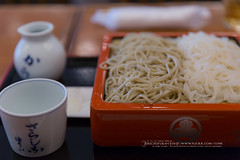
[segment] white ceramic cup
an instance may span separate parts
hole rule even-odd
[[[61,147],[65,139],[67,117],[66,112],[67,96],[67,92],[65,87],[60,83],[54,80],[39,78],[35,78],[33,79],[29,79],[17,82],[5,88],[0,94],[0,113],[3,125],[10,144],[13,150],[17,153],[23,156],[30,157],[38,157],[42,156],[47,155],[55,151]]]

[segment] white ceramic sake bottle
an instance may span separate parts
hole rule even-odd
[[[20,77],[24,79],[33,78],[40,78],[59,79],[63,72],[65,68],[66,64],[66,53],[64,47],[60,41],[52,34],[54,28],[53,24],[48,22],[42,21],[37,21],[35,22],[27,23],[27,24],[20,26],[17,30],[22,36],[21,40],[17,44],[14,54],[14,65],[16,70]]]

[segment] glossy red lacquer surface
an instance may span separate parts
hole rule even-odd
[[[130,103],[111,103],[103,101],[104,86],[107,70],[99,68],[99,64],[108,59],[110,50],[108,46],[111,42],[113,38],[122,38],[127,33],[115,33],[113,34],[103,36],[102,51],[99,57],[97,70],[93,92],[91,103],[91,125],[93,142],[98,145],[103,146],[153,146],[168,147],[172,145],[180,146],[189,145],[187,146],[196,145],[196,147],[208,146],[213,147],[232,146],[240,146],[240,104],[194,104],[190,103],[186,104],[182,104],[178,103],[174,104],[164,104],[158,103],[152,104]],[[210,33],[218,36],[231,37],[240,40],[240,36],[238,34],[228,33]],[[188,33],[156,33],[160,36],[175,37]]]

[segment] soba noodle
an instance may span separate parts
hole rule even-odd
[[[182,64],[183,68],[184,78],[188,80],[184,85],[183,91],[191,103],[220,103],[224,102],[231,103],[240,103],[240,49],[238,45],[232,41],[225,37],[220,38],[213,35],[209,35],[203,32],[199,32],[197,33],[191,33],[178,39],[178,48],[184,55],[184,60]]]
[[[110,45],[111,49],[111,57],[99,66],[108,70],[108,73],[105,85],[105,101],[111,102],[130,103],[240,103],[240,49],[238,45],[225,37],[221,38],[201,32],[188,34],[179,38],[168,38],[160,37],[150,33],[132,33],[127,35],[121,40],[115,41]]]
[[[105,101],[111,102],[130,103],[168,103],[187,102],[185,97],[182,92],[184,83],[181,65],[182,55],[176,48],[176,43],[173,39],[160,37],[150,33],[133,33],[127,35],[120,41],[113,42],[110,47],[112,48],[111,57],[105,62],[101,64],[102,68],[108,69],[108,74],[105,85]]]

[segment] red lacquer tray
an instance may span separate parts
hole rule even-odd
[[[126,33],[114,33],[104,36],[102,46],[102,51],[99,57],[91,104],[91,126],[93,142],[98,145],[103,146],[144,146],[175,147],[184,147],[188,146],[197,147],[240,147],[240,104],[191,104],[193,103],[182,104],[178,103],[174,104],[162,104],[158,103],[152,104],[130,103],[111,103],[103,101],[104,93],[104,86],[107,70],[99,68],[99,64],[106,60],[109,56],[110,50],[108,46],[114,38],[122,38]],[[210,33],[222,37],[229,37],[238,41],[240,40],[240,35],[229,33]],[[188,33],[158,33],[159,36],[176,37]],[[175,136],[176,131],[183,132],[187,139],[180,139]],[[179,127],[186,125],[190,125],[190,127]]]

